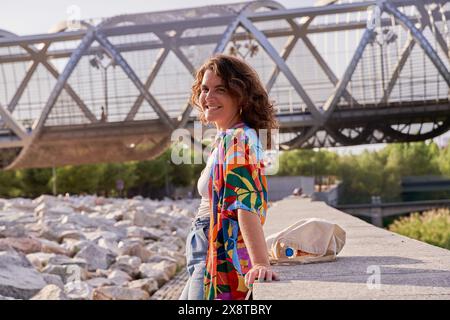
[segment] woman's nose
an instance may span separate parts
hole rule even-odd
[[[209,100],[210,102],[212,98],[213,99],[215,95],[214,96],[213,90],[212,92],[211,90],[207,92],[205,96],[205,100],[208,102]]]

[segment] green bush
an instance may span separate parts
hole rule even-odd
[[[389,226],[389,230],[403,235],[412,238],[434,245],[444,248],[450,249],[450,209],[439,209],[425,212],[422,214],[414,213],[408,217],[403,217],[395,221]]]

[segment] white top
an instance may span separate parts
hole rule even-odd
[[[197,187],[198,191],[201,196],[201,200],[198,211],[194,219],[209,217],[210,213],[210,204],[208,190],[208,184],[210,176],[210,172],[212,165],[213,160],[216,149],[214,149],[212,153],[208,159],[207,163],[200,176],[197,182]]]

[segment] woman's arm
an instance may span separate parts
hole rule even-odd
[[[277,274],[271,270],[266,243],[263,230],[259,216],[254,213],[242,209],[238,209],[238,221],[242,236],[251,260],[252,267],[245,277],[247,287],[253,283],[257,277],[259,281],[265,281],[279,280]]]

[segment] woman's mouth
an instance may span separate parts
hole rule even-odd
[[[223,107],[221,106],[206,106],[206,110],[213,111],[217,110]]]

